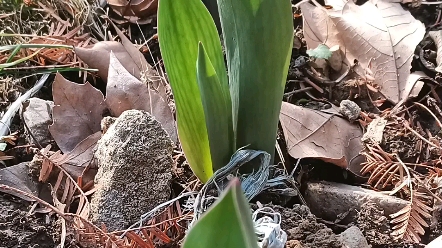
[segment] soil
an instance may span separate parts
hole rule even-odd
[[[282,221],[281,223],[281,227],[287,234],[287,242],[286,247],[289,248],[316,248],[320,247],[335,248],[344,248],[345,246],[338,240],[337,235],[334,234],[332,230],[325,225],[317,222],[316,218],[309,210],[306,206],[297,204],[290,208],[282,207],[277,205],[267,204],[266,207],[270,207],[281,214]]]
[[[60,242],[60,231],[56,224],[56,216],[49,217],[47,214],[28,214],[30,208],[30,204],[18,198],[8,195],[0,194],[0,248],[55,248]]]
[[[389,221],[385,215],[383,210],[379,208],[376,204],[372,202],[368,202],[367,204],[363,205],[361,210],[358,214],[357,225],[364,235],[368,242],[374,248],[408,248],[421,247],[416,245],[410,244],[399,243],[391,238],[389,234],[392,227],[389,225]]]

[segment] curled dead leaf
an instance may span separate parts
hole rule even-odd
[[[95,133],[101,130],[100,123],[104,113],[107,108],[105,104],[103,94],[98,90],[88,83],[84,84],[77,84],[72,82],[57,74],[53,84],[53,97],[55,106],[53,108],[53,124],[49,127],[50,133],[63,153],[67,153],[73,150],[79,143],[90,135]]]
[[[360,175],[360,170],[363,159],[359,154],[363,148],[361,141],[362,131],[358,126],[351,124],[346,120],[336,115],[297,106],[283,101],[280,113],[280,120],[286,141],[288,152],[293,158],[315,158],[332,163],[349,170],[356,175]]]
[[[98,74],[104,81],[108,81],[108,72],[110,52],[112,51],[115,55],[121,62],[128,71],[137,78],[140,78],[140,72],[143,66],[141,61],[145,60],[145,59],[140,52],[140,56],[132,56],[120,42],[114,41],[103,41],[95,44],[91,46],[85,47],[76,47],[75,52],[80,58],[83,61],[90,67],[98,70]]]
[[[146,111],[153,115],[158,120],[174,142],[177,143],[177,136],[174,117],[168,104],[154,89],[150,89],[148,84],[143,83],[130,74],[124,67],[113,53],[111,53],[110,58],[108,84],[107,82],[106,95],[106,103],[113,116],[117,117],[127,110],[133,109]]]

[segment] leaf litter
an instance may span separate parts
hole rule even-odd
[[[87,82],[83,84],[74,83],[57,74],[53,84],[53,90],[54,106],[52,110],[53,123],[49,128],[50,132],[61,151],[50,152],[50,145],[37,153],[37,161],[40,182],[51,182],[54,204],[60,212],[66,213],[75,199],[79,200],[76,214],[84,219],[80,223],[85,224],[89,211],[89,205],[85,192],[93,192],[93,180],[96,173],[96,166],[94,158],[94,147],[102,135],[100,123],[103,117],[110,114],[117,117],[124,111],[130,109],[144,110],[151,113],[161,122],[173,141],[177,142],[174,117],[168,103],[169,100],[163,80],[146,61],[141,53],[133,45],[126,42],[126,48],[118,42],[99,42],[98,45],[104,45],[105,49],[91,50],[79,47],[83,57],[92,54],[92,57],[109,57],[104,61],[107,65],[103,65],[103,60],[93,60],[91,64],[97,63],[101,73],[105,70],[107,82],[106,97],[97,89]],[[14,182],[13,186],[6,184],[6,188],[20,185],[26,186],[25,182],[32,177],[29,173],[22,173],[24,178],[14,178],[10,172],[17,167],[10,167],[9,172],[3,171],[0,175],[8,175],[0,178],[0,182]],[[130,58],[127,64],[139,69],[130,73],[122,65],[113,51],[117,51],[122,59]],[[16,187],[22,192],[32,193],[28,186],[24,188]],[[141,59],[141,63],[136,63],[131,54]],[[124,240],[129,239],[131,235],[135,238],[134,234],[130,232]],[[100,229],[94,228],[92,232],[96,232]],[[162,239],[169,236],[163,234]],[[25,196],[25,200],[32,200]]]
[[[415,49],[424,36],[426,28],[398,3],[372,0],[358,6],[351,1],[336,0],[327,2],[335,8],[330,10],[304,2],[300,6],[304,19],[304,35],[308,48],[315,48],[322,44],[326,44],[329,48],[338,44],[346,58],[346,64],[353,67],[360,76],[365,76],[367,67],[373,72],[374,84],[380,86],[380,92],[389,100],[396,103],[407,95],[405,91],[410,74],[411,64]]]
[[[402,242],[421,243],[426,231],[431,230],[429,223],[433,205],[442,199],[435,192],[434,180],[440,178],[440,169],[441,141],[440,134],[442,114],[438,76],[434,77],[428,70],[435,72],[440,69],[440,34],[435,32],[430,35],[435,43],[435,49],[424,45],[423,41],[426,30],[425,26],[413,17],[408,9],[397,1],[370,0],[359,6],[352,1],[332,0],[325,2],[326,8],[313,1],[301,1],[298,5],[303,18],[303,38],[307,45],[307,54],[311,57],[302,65],[295,65],[291,83],[295,89],[288,95],[287,102],[292,102],[292,94],[306,96],[311,100],[307,104],[303,98],[291,104],[283,102],[280,115],[280,120],[288,153],[293,159],[314,158],[335,164],[352,172],[358,176],[368,177],[368,186],[386,193],[410,201],[405,208],[389,216],[389,233],[393,239],[391,243]],[[356,101],[362,110],[355,116],[358,123],[351,124],[336,112],[336,105],[342,104],[343,100]],[[330,57],[331,48],[339,48],[342,61]],[[344,86],[350,91],[341,96],[333,91]],[[440,26],[440,12],[436,22],[433,26]],[[435,62],[436,66],[432,66],[431,62]]]
[[[356,174],[359,174],[361,161],[358,157],[363,148],[360,138],[362,137],[362,131],[358,126],[351,124],[346,120],[336,114],[332,114],[298,106],[283,102],[280,114],[280,120],[287,146],[288,153],[295,158],[315,158],[335,164]]]
[[[64,155],[56,160],[51,161],[57,163],[71,175],[75,178],[82,178],[84,168],[88,166],[94,167],[95,162],[93,158],[95,145],[101,137],[101,121],[105,116],[107,111],[116,117],[126,110],[132,109],[143,110],[152,113],[158,120],[169,134],[173,141],[177,142],[174,117],[168,104],[154,91],[150,89],[127,71],[121,64],[111,51],[110,57],[109,72],[109,78],[107,86],[106,100],[101,92],[93,87],[89,83],[83,84],[78,84],[67,80],[58,73],[53,85],[54,104],[53,113],[53,123],[49,128],[52,135],[57,144]],[[86,176],[84,183],[91,182],[96,171],[92,170]]]
[[[71,152],[75,146],[90,135],[100,131],[100,126],[101,120],[105,113],[106,107],[103,94],[89,83],[83,84],[74,83],[65,79],[61,74],[57,74],[53,84],[53,95],[54,99],[53,116],[53,123],[49,128],[52,136],[63,153]]]

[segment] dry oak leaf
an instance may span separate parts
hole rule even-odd
[[[96,165],[94,161],[92,160],[94,156],[94,149],[98,141],[101,137],[101,131],[96,132],[90,135],[75,146],[73,150],[54,160],[53,162],[62,165],[62,167],[65,165],[70,165],[78,167],[85,167],[90,166],[95,167]],[[68,173],[70,171],[67,169]]]
[[[161,77],[158,73],[146,60],[144,56],[113,22],[111,23],[121,40],[121,43],[114,41],[105,41],[99,42],[92,46],[86,48],[76,47],[75,52],[88,66],[99,70],[98,74],[104,81],[108,81],[108,71],[110,59],[110,53],[113,52],[121,63],[132,75],[146,83],[149,82],[159,93],[164,100],[168,100],[167,89],[167,83],[164,77]]]
[[[374,83],[381,86],[380,91],[391,102],[396,103],[407,95],[406,89],[415,48],[425,35],[425,27],[398,3],[384,1],[371,0],[360,6],[350,1],[342,4],[342,0],[337,0],[333,9],[327,10],[321,7],[317,7],[307,2],[300,5],[304,20],[304,35],[308,48],[316,48],[320,43],[331,47],[339,45],[346,57],[346,63],[353,66],[357,62],[355,69],[361,76],[365,76],[367,67],[373,72]]]
[[[76,47],[75,52],[81,60],[87,64],[91,68],[98,69],[98,74],[104,81],[108,81],[108,71],[110,54],[111,50],[115,55],[121,62],[128,71],[137,78],[140,78],[140,68],[143,68],[140,61],[145,60],[144,57],[133,57],[120,42],[114,41],[101,41],[91,46],[85,47]]]
[[[124,111],[132,109],[148,111],[152,115],[161,123],[163,128],[167,131],[172,140],[176,143],[178,138],[177,136],[174,117],[168,104],[155,90],[149,88],[149,85],[141,82],[127,71],[115,55],[111,52],[110,56],[109,73],[106,91],[106,103],[112,115],[117,117],[121,115]]]
[[[100,124],[104,113],[107,108],[105,103],[103,94],[97,89],[88,83],[84,84],[77,84],[65,79],[64,77],[57,73],[56,77],[53,84],[53,97],[54,101],[53,114],[53,123],[49,128],[51,134],[62,152],[66,154],[74,149],[78,144],[89,136],[101,130]]]
[[[332,163],[349,170],[356,175],[360,175],[360,170],[363,157],[359,155],[363,148],[361,141],[362,131],[358,126],[351,124],[346,120],[334,114],[327,113],[297,106],[283,101],[281,108],[279,119],[282,127],[287,146],[288,152],[293,158],[315,158]]]

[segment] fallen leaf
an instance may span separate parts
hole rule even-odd
[[[176,144],[177,140],[177,136],[174,117],[169,106],[155,90],[149,88],[148,84],[144,84],[128,72],[113,53],[111,53],[110,58],[108,84],[107,82],[106,95],[106,103],[113,116],[117,117],[127,110],[133,109],[146,111],[150,113],[160,122],[171,138]]]
[[[94,157],[95,148],[98,141],[101,137],[101,130],[89,136],[82,141],[70,152],[66,154],[59,160],[55,159],[53,162],[59,163],[62,168],[76,181],[78,182],[80,177],[82,184],[79,186],[83,186],[93,181],[97,171],[97,166],[96,161]]]
[[[280,120],[286,141],[288,152],[293,158],[315,158],[332,163],[349,170],[356,175],[360,175],[360,163],[363,162],[359,153],[363,148],[361,141],[362,133],[361,129],[356,125],[351,124],[346,120],[335,115],[298,106],[283,102],[280,113]]]
[[[94,149],[98,141],[101,137],[101,131],[99,131],[90,135],[79,143],[73,150],[57,158],[52,160],[53,163],[57,163],[63,167],[65,165],[69,165],[77,167],[87,167],[91,163],[93,163]]]
[[[53,123],[49,128],[52,136],[63,153],[67,153],[73,150],[75,146],[90,135],[95,133],[101,130],[100,123],[106,108],[103,94],[98,90],[88,83],[84,84],[77,84],[67,80],[59,74],[57,74],[53,84],[53,97],[55,106],[53,108]]]
[[[6,185],[20,190],[38,197],[38,193],[39,191],[38,186],[38,182],[32,178],[32,176],[28,173],[29,169],[26,162],[15,165],[0,170],[0,184]],[[10,191],[0,189],[1,192],[7,193],[18,197],[27,201],[33,201],[33,199],[17,193]]]
[[[143,58],[138,57],[134,58],[130,55],[126,49],[120,42],[114,41],[101,41],[91,46],[85,47],[75,47],[75,52],[83,62],[84,62],[91,68],[98,69],[98,74],[104,81],[108,81],[108,72],[110,52],[112,51],[115,55],[121,62],[128,71],[137,78],[140,78],[140,74],[141,62],[137,63],[137,61],[145,60],[143,56]]]
[[[374,83],[381,86],[380,91],[391,102],[396,103],[404,97],[415,49],[424,36],[426,28],[398,3],[372,0],[360,6],[350,1],[343,4],[343,0],[336,0],[336,5],[330,10],[321,7],[317,7],[307,2],[300,5],[304,19],[304,34],[308,48],[316,48],[320,43],[332,47],[338,44],[346,56],[346,63],[353,66],[357,60],[355,71],[362,76],[369,67],[374,74]]]
[[[94,158],[94,149],[98,141],[101,137],[101,130],[89,136],[78,144],[72,151],[62,155],[60,151],[54,152],[56,153],[50,151],[50,146],[46,147],[39,152],[44,156],[36,159],[42,159],[39,180],[45,182],[50,181],[53,186],[57,179],[62,173],[70,175],[75,182],[80,182],[80,176],[81,178],[81,187],[93,181],[97,171],[97,166],[96,161]],[[60,172],[59,166],[64,170],[64,172]]]
[[[108,71],[110,59],[110,52],[113,52],[118,59],[125,68],[127,70],[134,76],[144,82],[152,84],[152,87],[156,89],[164,100],[168,100],[167,89],[167,83],[164,77],[160,76],[156,70],[147,62],[144,56],[113,22],[111,23],[121,40],[121,42],[111,41],[105,41],[99,42],[91,46],[84,48],[80,47],[76,47],[75,52],[89,67],[98,69],[98,74],[104,81],[108,81]]]
[[[133,0],[129,1],[125,0],[107,0],[110,7],[121,16],[135,16],[139,18],[143,18],[155,14],[158,8],[158,0]]]
[[[442,235],[438,237],[425,246],[424,248],[437,248],[442,247]]]
[[[168,86],[166,79],[158,74],[158,73],[145,59],[142,53],[134,45],[123,33],[112,21],[111,23],[121,40],[121,42],[130,55],[134,60],[137,64],[140,71],[140,78],[133,74],[133,75],[145,83],[151,83],[153,88],[158,91],[160,95],[164,100],[168,99],[166,86]]]

